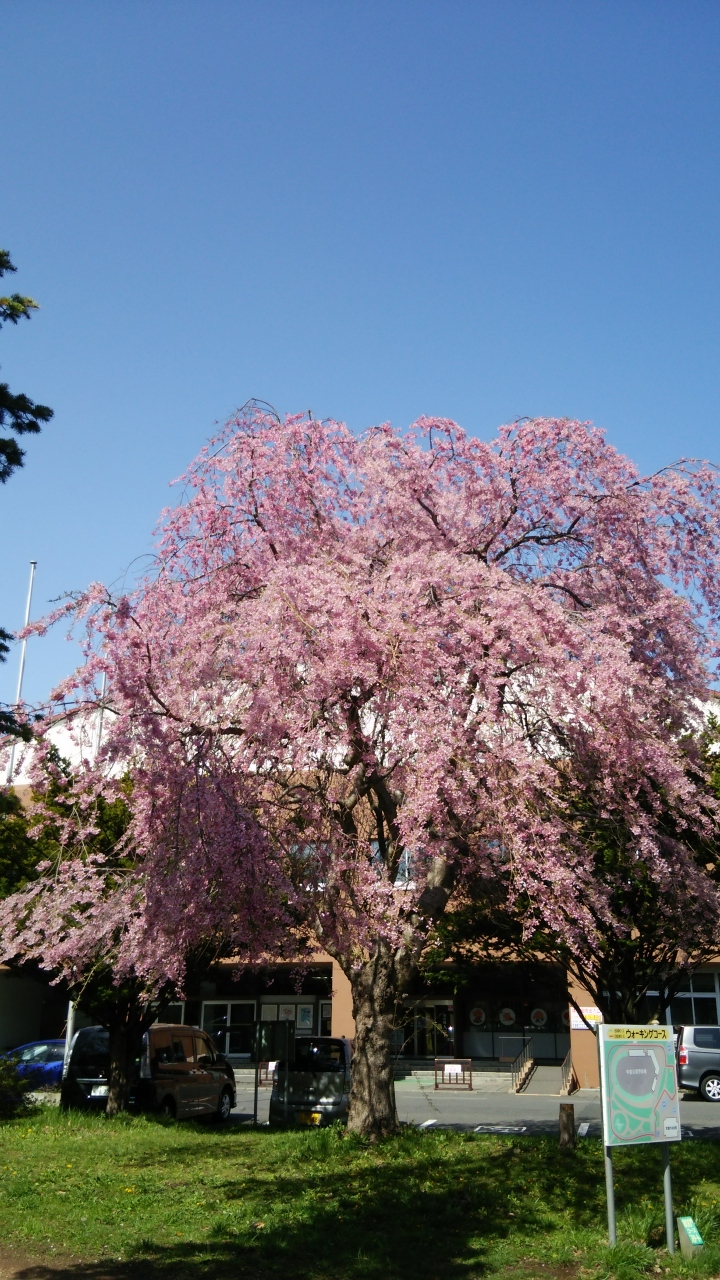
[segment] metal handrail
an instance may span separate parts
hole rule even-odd
[[[561,1066],[561,1094],[569,1095],[573,1091],[574,1077],[572,1058],[572,1052],[569,1050]]]
[[[532,1038],[530,1038],[514,1061],[511,1066],[511,1085],[512,1091],[517,1092],[526,1081],[534,1065],[534,1060],[532,1048]]]

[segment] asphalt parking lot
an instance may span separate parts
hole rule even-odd
[[[488,1073],[474,1081],[473,1091],[435,1091],[431,1079],[424,1080],[419,1072],[417,1076],[396,1082],[397,1111],[401,1122],[425,1128],[435,1127],[528,1135],[557,1133],[560,1102],[574,1104],[576,1127],[581,1136],[601,1136],[601,1125],[599,1090],[582,1088],[568,1097],[553,1093],[528,1092],[510,1093],[508,1075]],[[681,1101],[681,1121],[684,1140],[696,1137],[720,1139],[720,1104],[709,1103],[687,1094]],[[237,1072],[238,1097],[234,1115],[239,1122],[252,1121],[254,1091],[248,1073]],[[271,1089],[266,1087],[259,1090],[258,1122],[267,1123]]]

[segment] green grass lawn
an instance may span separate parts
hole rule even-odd
[[[582,1140],[576,1153],[560,1153],[556,1141],[406,1130],[400,1138],[372,1148],[335,1130],[284,1133],[139,1118],[66,1115],[46,1107],[29,1119],[0,1124],[0,1238],[23,1258],[63,1255],[69,1275],[98,1274],[80,1263],[105,1259],[104,1275],[125,1276],[262,1280],[280,1276],[293,1280],[468,1280],[481,1277],[551,1278],[716,1275],[720,1274],[720,1144],[690,1141],[672,1149],[676,1212],[691,1212],[709,1243],[702,1260],[692,1265],[671,1261],[663,1249],[661,1163],[656,1147],[616,1155],[620,1246],[612,1253],[606,1248],[603,1170],[600,1141]]]

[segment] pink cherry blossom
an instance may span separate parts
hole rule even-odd
[[[658,834],[659,794],[687,832],[707,832],[713,816],[686,767],[684,737],[697,731],[718,660],[720,487],[714,466],[687,461],[645,478],[589,424],[543,418],[504,426],[491,443],[472,438],[448,420],[421,419],[405,434],[384,425],[357,437],[337,422],[275,417],[252,410],[233,418],[182,478],[182,499],[161,518],[154,569],[134,590],[117,598],[96,584],[70,608],[85,625],[86,665],[56,692],[94,706],[104,672],[114,715],[101,753],[77,778],[79,812],[99,792],[112,796],[120,772],[130,771],[134,787],[131,837],[143,883],[142,923],[127,934],[126,961],[181,982],[183,950],[206,931],[221,930],[248,959],[304,937],[336,956],[353,985],[357,1031],[351,1126],[374,1135],[394,1128],[390,1034],[395,1003],[406,989],[429,930],[468,876],[509,874],[513,894],[529,901],[528,928],[539,919],[579,948],[592,936],[593,912],[609,911],[573,819],[571,797],[578,785],[599,809],[621,813],[653,878],[679,877],[716,912],[716,891],[678,839],[671,868]]]

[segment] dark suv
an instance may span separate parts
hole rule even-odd
[[[167,1116],[181,1118],[211,1114],[222,1120],[228,1119],[236,1101],[235,1079],[232,1067],[217,1050],[205,1032],[191,1026],[154,1024],[144,1036],[141,1057],[136,1063],[137,1073],[131,1089],[130,1106],[135,1109],[159,1111]],[[62,1106],[104,1109],[107,1103],[109,1070],[109,1033],[103,1027],[81,1028],[75,1035],[63,1073],[61,1100]]]
[[[698,1091],[705,1100],[720,1103],[720,1026],[684,1026],[679,1029],[677,1041],[678,1080],[681,1088]]]

